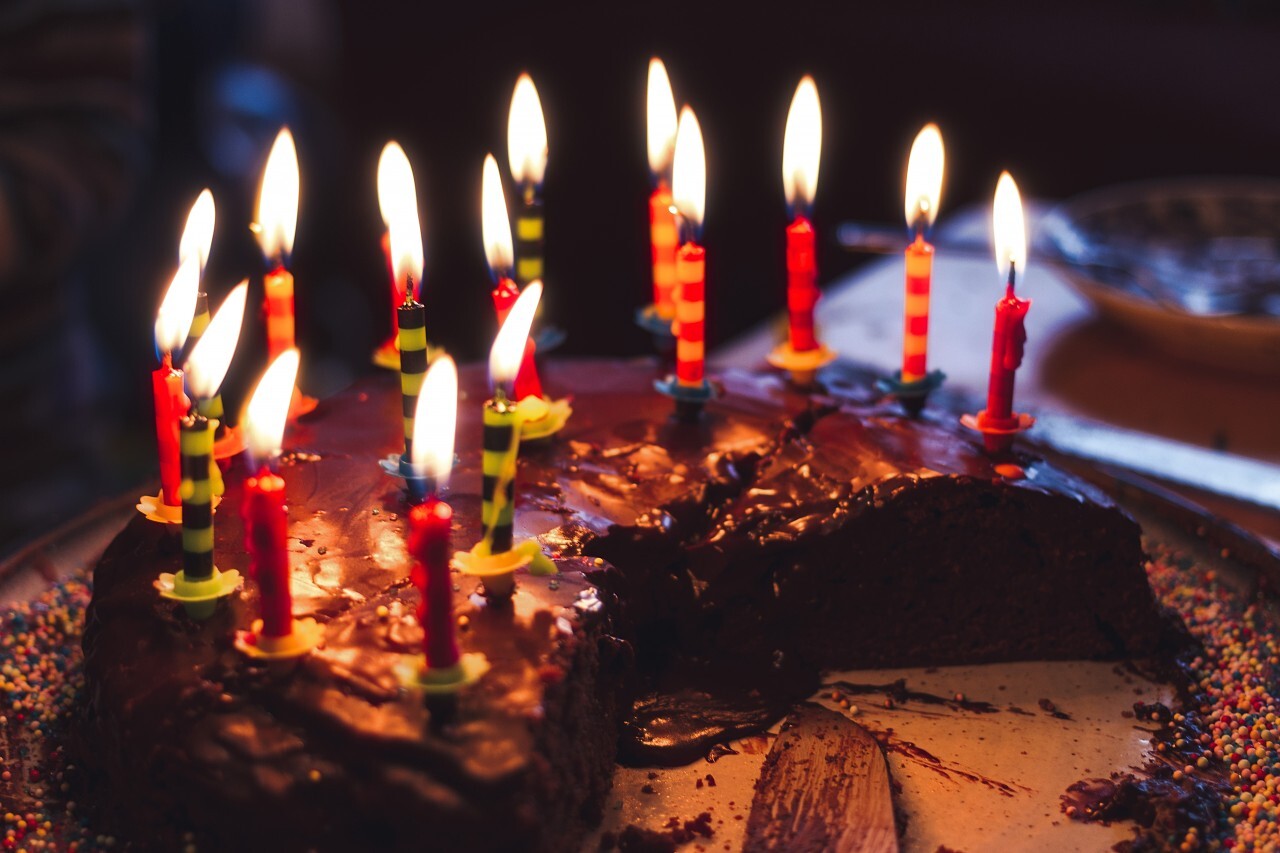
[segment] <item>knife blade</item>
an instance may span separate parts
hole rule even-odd
[[[845,716],[815,704],[805,703],[791,713],[771,749],[757,783],[747,825],[743,853],[764,853],[768,851],[837,851],[841,853],[899,853],[889,773],[881,746],[869,732]]]
[[[1034,427],[1027,437],[1060,453],[1108,464],[1244,502],[1280,510],[1280,466],[1222,451],[1213,450],[1145,433],[1120,428],[1074,416],[1055,413],[1039,413]]]

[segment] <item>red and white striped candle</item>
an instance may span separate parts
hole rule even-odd
[[[654,310],[660,318],[671,320],[675,314],[675,293],[677,285],[677,256],[679,237],[669,184],[677,127],[677,114],[669,78],[662,60],[653,57],[649,65],[647,92],[647,139],[648,159],[653,189],[649,205]]]
[[[905,384],[918,382],[926,378],[931,278],[934,249],[924,238],[925,232],[936,219],[943,176],[944,152],[940,133],[936,125],[928,124],[918,134],[913,144],[908,163],[905,194],[905,214],[908,227],[916,236],[905,252],[904,338],[901,382]]]
[[[673,199],[682,219],[685,231],[685,241],[678,253],[676,263],[677,279],[676,316],[673,330],[676,336],[676,373],[678,384],[686,386],[701,386],[704,381],[705,351],[705,249],[696,241],[703,223],[706,189],[706,170],[704,146],[699,124],[692,110],[685,106],[679,118],[673,166]]]

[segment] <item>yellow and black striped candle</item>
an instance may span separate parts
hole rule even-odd
[[[532,281],[544,279],[544,228],[543,205],[535,184],[527,184],[523,193],[522,206],[517,216],[515,234],[516,241],[515,252],[516,259],[515,278],[521,289]]]
[[[411,457],[415,415],[418,398],[425,376],[428,364],[424,306],[412,298],[413,288],[410,281],[405,300],[397,311],[402,397],[402,409],[406,457]]]
[[[208,297],[207,293],[199,292],[197,295],[195,311],[183,349],[184,355],[189,354],[202,336],[211,321]]]
[[[517,407],[499,390],[493,399],[486,402],[483,412],[483,454],[482,458],[483,490],[482,520],[484,527],[484,539],[489,545],[490,554],[500,554],[511,550],[513,544],[514,490],[519,444],[519,436]]]
[[[211,470],[213,447],[213,434],[207,419],[197,412],[183,419],[180,430],[182,521],[183,571],[187,582],[206,580],[213,576],[214,564],[213,557],[214,539]]]

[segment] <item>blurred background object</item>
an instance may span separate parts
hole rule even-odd
[[[26,402],[16,403],[22,425],[64,422],[95,438],[93,480],[63,458],[54,462],[85,482],[71,492],[32,502],[39,517],[0,533],[4,540],[155,473],[147,376],[155,362],[150,329],[188,207],[202,186],[214,189],[219,220],[206,280],[213,304],[241,277],[261,273],[261,256],[248,228],[263,160],[280,124],[291,125],[301,160],[302,199],[293,262],[305,388],[324,394],[364,372],[390,321],[375,178],[377,156],[387,139],[398,139],[415,166],[426,245],[425,302],[430,340],[464,361],[482,356],[495,330],[480,235],[480,171],[486,151],[505,161],[506,113],[517,74],[529,70],[539,89],[548,127],[545,320],[568,331],[560,354],[641,355],[650,343],[630,319],[649,291],[644,95],[648,57],[664,57],[679,102],[693,105],[705,131],[709,171],[705,243],[716,248],[708,274],[708,343],[712,348],[782,309],[784,208],[779,171],[786,108],[800,76],[813,74],[825,108],[822,182],[815,203],[821,281],[827,282],[863,262],[836,246],[836,225],[845,220],[900,222],[905,158],[913,135],[927,121],[937,121],[947,141],[948,170],[941,218],[971,203],[986,203],[999,170],[1012,169],[1027,196],[1053,200],[1122,181],[1199,174],[1276,175],[1280,114],[1267,107],[1280,10],[1261,2],[1016,2],[819,4],[761,14],[729,2],[603,7],[580,0],[534,4],[417,4],[323,0],[156,0],[144,24],[129,17],[128,69],[100,84],[90,47],[67,47],[83,77],[66,88],[77,99],[120,86],[121,118],[94,125],[123,150],[141,150],[145,113],[151,114],[149,163],[120,155],[118,180],[86,179],[87,213],[52,216],[71,236],[39,245],[37,266],[63,256],[57,273],[16,275],[24,293],[62,300],[84,319],[74,347],[50,332],[47,340],[80,367],[56,374],[92,387],[90,414],[76,420]],[[228,410],[235,411],[263,356],[261,331],[246,325],[246,340],[227,383]],[[6,370],[41,385],[52,373],[14,329],[0,334]],[[47,145],[73,171],[93,165],[88,153]],[[6,49],[0,87],[29,77]],[[151,32],[149,74],[139,72],[142,32]],[[14,161],[0,158],[1,188],[13,186]],[[4,463],[43,464],[29,455],[7,447]],[[9,25],[46,6],[20,1]],[[14,507],[15,486],[6,478],[3,500]],[[95,3],[64,4],[73,18]],[[128,198],[124,219],[109,215]]]

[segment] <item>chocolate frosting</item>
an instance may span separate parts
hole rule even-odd
[[[870,400],[864,383],[837,369],[825,394],[798,394],[775,376],[733,371],[720,378],[723,392],[696,423],[678,423],[645,364],[589,361],[548,364],[543,381],[550,394],[572,394],[575,411],[562,435],[521,448],[515,536],[538,537],[561,571],[551,578],[519,574],[516,595],[506,606],[486,602],[470,578],[454,575],[461,651],[487,654],[493,669],[449,707],[399,687],[392,668],[422,644],[405,540],[404,493],[376,461],[403,448],[398,383],[392,374],[365,379],[289,430],[280,470],[287,483],[295,613],[324,622],[324,646],[300,662],[261,664],[240,656],[230,639],[256,615],[256,586],[224,602],[210,620],[197,624],[151,588],[155,575],[181,565],[175,532],[138,518],[114,541],[98,567],[85,638],[87,699],[80,739],[87,763],[108,792],[104,810],[125,826],[164,829],[158,847],[192,828],[216,845],[306,849],[377,845],[384,849],[542,849],[569,849],[604,803],[622,730],[622,756],[641,763],[688,762],[720,739],[766,726],[815,685],[822,668],[1048,657],[1117,656],[1151,651],[1157,636],[1155,606],[1143,575],[1137,527],[1095,490],[1035,459],[1018,458],[1026,477],[1007,481],[947,416],[908,421]],[[480,416],[487,389],[482,366],[461,369],[457,467],[446,497],[454,508],[454,547],[468,548],[480,537]],[[246,570],[238,500],[245,473],[238,460],[226,474],[227,494],[216,515],[218,566]]]

